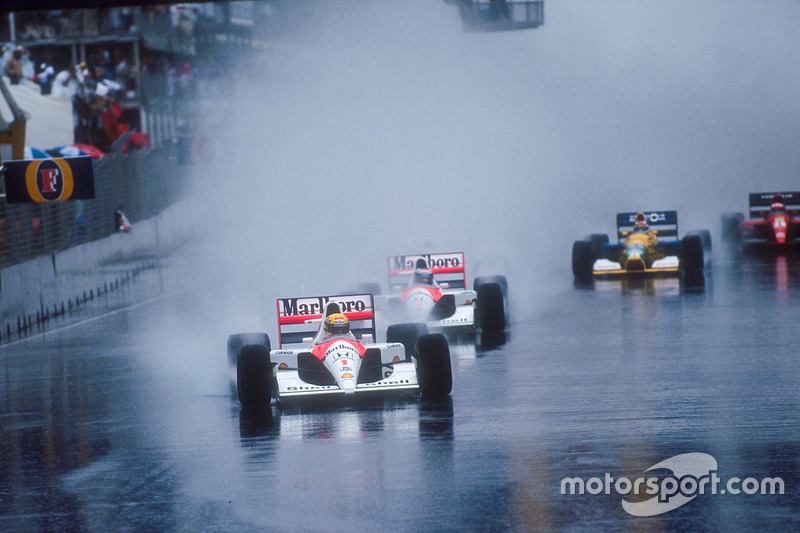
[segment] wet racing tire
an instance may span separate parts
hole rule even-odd
[[[504,292],[501,283],[485,283],[478,285],[477,292],[477,298],[476,319],[481,330],[485,332],[492,332],[503,331],[506,326],[505,303]]]
[[[452,373],[449,346],[444,335],[436,333],[419,336],[416,347],[417,374],[421,395],[428,398],[445,396],[451,393],[452,387]]]
[[[381,295],[381,288],[379,283],[369,282],[371,283],[364,283],[359,285],[358,291],[362,293],[366,293],[374,295]]]
[[[721,232],[723,241],[729,243],[739,243],[741,240],[741,233],[740,224],[744,219],[744,215],[741,213],[724,213],[721,218]]]
[[[239,334],[230,335],[227,342],[227,346],[228,360],[230,364],[235,366],[237,362],[239,351],[243,346],[250,344],[261,344],[266,346],[268,351],[271,349],[271,345],[268,335],[265,333],[243,333]]]
[[[609,238],[607,234],[592,234],[587,238],[591,244],[592,259],[593,261],[597,259],[602,257],[602,244],[609,244]]]
[[[592,253],[592,244],[590,240],[574,241],[572,252],[572,269],[575,280],[581,283],[591,283],[592,279],[594,259]]]
[[[227,354],[229,367],[232,369],[236,368],[240,349],[244,346],[250,344],[258,344],[266,346],[268,352],[271,348],[270,339],[266,333],[243,333],[239,334],[230,335],[227,342]],[[236,397],[236,378],[232,373],[230,381],[230,390],[232,396]]]
[[[474,279],[473,290],[477,291],[480,286],[487,283],[498,283],[502,287],[503,293],[506,298],[508,297],[508,283],[506,277],[502,275],[493,275],[491,276],[479,276]]]
[[[420,336],[428,334],[428,329],[426,323],[403,323],[390,325],[387,329],[386,338],[387,336],[387,343],[400,343],[404,345],[406,354],[406,359],[409,360],[412,356],[416,354],[416,350],[417,340]]]
[[[237,388],[239,401],[243,407],[266,407],[270,405],[273,387],[273,375],[269,349],[264,344],[249,344],[242,347],[239,352],[237,367]]]
[[[710,232],[707,230],[698,230],[696,235],[700,236],[703,247],[705,251],[711,251],[712,247],[712,241]]]
[[[689,276],[693,276],[702,271],[704,264],[703,245],[701,237],[695,233],[684,237],[681,241],[681,267],[685,275]]]

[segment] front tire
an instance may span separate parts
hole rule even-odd
[[[581,283],[591,283],[592,279],[594,261],[592,253],[592,243],[587,240],[582,241],[575,241],[573,245],[572,254],[572,269],[575,280]]]
[[[250,344],[242,347],[239,352],[237,367],[237,388],[239,401],[243,407],[266,407],[270,405],[274,379],[269,349],[261,344]]]
[[[425,334],[417,340],[416,350],[417,368],[417,376],[421,394],[427,398],[446,396],[452,391],[452,373],[449,346],[443,334]]]

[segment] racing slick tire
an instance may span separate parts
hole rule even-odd
[[[575,280],[581,283],[591,283],[592,279],[594,259],[592,253],[592,244],[590,240],[574,241],[572,252],[572,269]]]
[[[609,238],[607,234],[592,234],[587,238],[591,244],[592,259],[593,261],[597,259],[602,257],[602,244],[609,244]]]
[[[692,276],[702,272],[704,265],[703,245],[701,237],[696,234],[691,234],[683,237],[681,241],[681,250],[680,254],[681,260],[681,267],[685,275]]]
[[[740,224],[744,219],[744,215],[741,213],[724,213],[721,218],[721,232],[723,241],[732,244],[741,242],[741,233]]]
[[[422,336],[428,334],[428,329],[426,323],[403,323],[390,325],[387,329],[386,338],[387,336],[387,343],[400,343],[405,346],[406,360],[410,360],[412,356],[416,354],[417,339]]]
[[[503,289],[500,283],[495,282],[493,283],[485,283],[478,285],[477,292],[477,296],[476,319],[481,330],[485,332],[496,332],[505,330],[506,324],[505,305],[505,301]]]
[[[247,408],[260,407],[268,407],[271,400],[274,380],[269,348],[262,344],[249,344],[242,347],[239,352],[237,367],[237,388],[239,400],[242,406]]]
[[[427,398],[446,396],[452,391],[452,374],[450,353],[448,342],[443,334],[435,333],[420,336],[417,340],[416,346],[417,374],[421,395]]]
[[[270,339],[266,333],[243,333],[230,335],[227,342],[227,354],[229,367],[236,368],[240,349],[244,346],[250,344],[258,344],[266,346],[268,352],[271,348]],[[236,381],[231,375],[230,386],[231,395],[236,397]]]

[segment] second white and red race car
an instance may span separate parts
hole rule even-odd
[[[424,324],[428,330],[450,333],[473,333],[479,330],[485,333],[504,332],[508,322],[508,283],[504,275],[475,277],[472,289],[468,289],[463,251],[454,253],[413,254],[388,257],[389,294],[376,296],[376,305],[387,322],[395,325],[390,327],[390,332],[404,324]]]

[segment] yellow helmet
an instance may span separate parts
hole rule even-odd
[[[341,313],[332,313],[326,317],[323,327],[326,334],[330,335],[337,334],[346,334],[350,332],[350,326],[349,321],[345,315]]]

